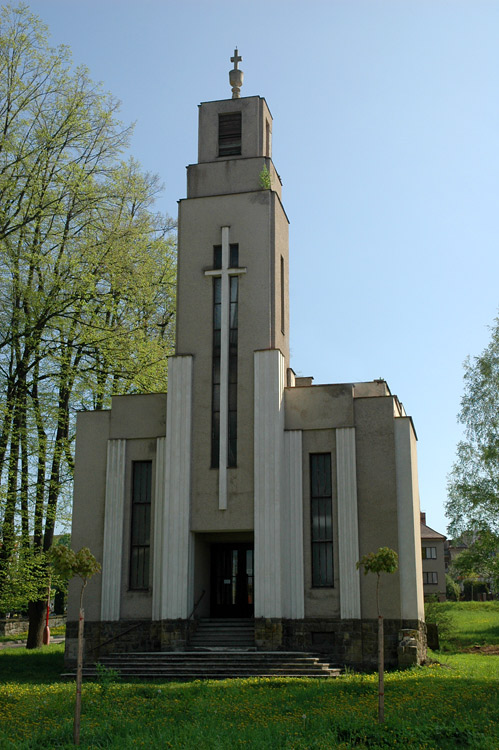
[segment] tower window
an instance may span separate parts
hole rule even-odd
[[[150,555],[151,498],[152,461],[137,461],[133,463],[132,476],[132,502],[131,525],[130,571],[129,582],[130,589],[147,589],[149,585]]]
[[[242,116],[240,111],[235,113],[219,114],[219,131],[218,136],[219,156],[241,155],[242,131]]]
[[[310,454],[311,519],[312,533],[312,587],[332,587],[334,583],[333,566],[332,499],[331,470],[331,453],[323,454]]]

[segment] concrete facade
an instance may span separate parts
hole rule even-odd
[[[319,650],[344,663],[368,666],[375,657],[373,642],[377,617],[374,582],[357,571],[356,562],[364,554],[388,545],[399,553],[400,570],[382,581],[382,609],[389,631],[387,662],[396,665],[399,630],[420,633],[419,659],[424,652],[423,597],[415,432],[411,420],[385,382],[312,385],[312,378],[296,378],[289,364],[288,220],[281,202],[281,183],[271,155],[272,117],[261,96],[202,103],[199,108],[198,163],[187,168],[187,197],[179,202],[179,232],[176,355],[170,359],[168,394],[114,397],[110,411],[78,415],[72,547],[89,546],[103,565],[102,575],[90,581],[86,607],[88,659],[114,634],[113,650],[142,647],[161,649],[185,648],[199,617],[254,617],[257,648]],[[149,527],[136,544],[135,470],[138,465],[149,470]],[[236,115],[235,153],[221,156],[222,121]],[[71,659],[78,601],[72,588],[69,601],[67,655]],[[131,573],[139,555],[146,579],[138,586]],[[271,183],[260,179],[265,166]]]

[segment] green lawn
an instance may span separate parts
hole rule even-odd
[[[348,674],[336,680],[260,679],[173,683],[115,683],[108,686],[95,683],[84,683],[81,740],[82,748],[194,748],[198,750],[234,750],[240,748],[291,750],[355,750],[402,747],[406,750],[455,750],[463,747],[472,750],[497,750],[499,746],[499,656],[476,653],[433,653],[433,665],[385,675],[386,724],[377,725],[377,675]],[[0,652],[0,749],[72,748],[72,722],[75,684],[60,681],[63,655],[61,646],[52,646],[37,653],[14,648]],[[467,648],[470,635],[483,632],[497,641],[498,607],[459,604],[455,641]],[[469,608],[471,618],[460,617]]]
[[[28,636],[28,632],[27,631],[19,633],[12,635],[0,636],[0,643],[22,641],[26,641]],[[49,628],[50,629],[51,636],[64,636],[65,634],[66,628],[65,624]]]
[[[439,609],[449,614],[452,621],[452,631],[449,637],[442,640],[442,648],[446,650],[457,651],[475,646],[492,645],[499,645],[499,600],[489,602],[446,602],[438,605]]]

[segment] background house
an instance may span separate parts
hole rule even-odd
[[[421,511],[421,536],[424,596],[437,595],[440,601],[444,601],[446,597],[446,584],[445,580],[446,568],[445,560],[446,554],[445,547],[446,537],[433,529],[426,524],[426,513]]]

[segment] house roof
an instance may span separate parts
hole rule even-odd
[[[446,539],[446,536],[434,530],[425,524],[426,523],[421,522],[421,539]]]

